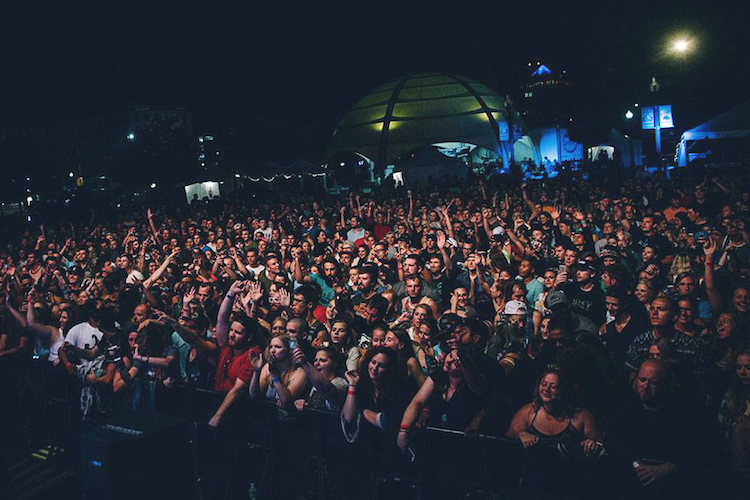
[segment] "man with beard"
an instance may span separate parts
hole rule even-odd
[[[370,299],[383,290],[378,290],[378,269],[373,265],[364,265],[359,268],[358,285],[358,291],[353,295],[352,300],[353,309],[355,314],[364,317],[364,311]]]
[[[310,282],[317,284],[320,288],[321,292],[318,304],[323,307],[327,307],[329,303],[334,297],[336,293],[335,287],[344,285],[341,272],[341,267],[334,257],[328,256],[322,262],[323,275],[315,274],[309,274],[303,278],[300,265],[293,265],[294,279],[297,283]]]
[[[419,254],[409,254],[404,258],[402,263],[399,267],[399,274],[402,278],[409,275],[414,275],[418,276],[422,284],[422,288],[423,294],[431,299],[440,305],[441,299],[439,292],[436,285],[422,278],[424,270],[424,261]],[[404,280],[393,285],[393,289],[399,301],[406,296],[406,284]]]
[[[243,291],[244,282],[235,281],[230,287],[220,306],[217,318],[215,342],[205,338],[192,328],[193,319],[189,316],[183,316],[177,321],[163,313],[159,312],[159,320],[175,330],[184,340],[205,356],[216,368],[214,383],[214,391],[226,393],[223,401],[209,422],[212,427],[218,426],[223,417],[239,397],[247,391],[253,370],[248,351],[254,349],[256,357],[261,354],[256,338],[259,330],[257,320],[241,315],[230,321],[235,296]]]
[[[291,302],[290,310],[292,319],[299,319],[305,322],[307,326],[307,331],[312,338],[306,340],[311,341],[313,347],[321,346],[328,338],[328,333],[324,325],[313,316],[313,311],[316,306],[318,293],[311,284],[301,285],[294,293]]]
[[[446,249],[446,235],[441,231],[437,231],[436,236],[436,246],[438,251],[428,255],[427,260],[427,269],[431,283],[435,285],[438,291],[438,296],[440,297],[439,304],[447,304],[450,297],[450,285],[452,282],[452,268],[453,262]]]

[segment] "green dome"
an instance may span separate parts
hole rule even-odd
[[[450,142],[461,142],[483,147],[496,152],[500,150],[498,131],[498,122],[506,120],[506,110],[503,98],[488,87],[469,78],[438,73],[421,73],[396,79],[379,87],[362,97],[345,115],[334,133],[329,152],[329,158],[338,153],[355,152],[369,158],[380,172],[400,155],[431,144]]]

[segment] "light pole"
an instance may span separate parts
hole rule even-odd
[[[629,141],[630,159],[629,163],[631,168],[635,166],[634,159],[633,131],[632,120],[634,118],[634,114],[629,108],[625,114],[625,118],[628,122],[629,136],[628,134]]]

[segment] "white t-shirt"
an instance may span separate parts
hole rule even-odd
[[[89,348],[93,348],[102,338],[103,334],[100,330],[92,326],[87,322],[83,322],[71,328],[65,338],[65,341],[72,345],[82,349]]]
[[[253,268],[254,267],[247,267],[247,269],[251,271],[253,274],[253,276],[257,278],[265,269],[265,266],[261,264]]]

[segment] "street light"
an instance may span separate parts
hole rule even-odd
[[[127,135],[127,139],[131,141],[133,141],[135,139],[135,135],[134,133],[130,133]]]
[[[625,112],[625,117],[628,121],[629,120],[633,119],[634,115],[632,111],[631,110],[627,110],[626,114]]]
[[[672,51],[676,53],[681,55],[687,53],[692,47],[692,41],[689,39],[681,37],[673,40],[671,45]]]

